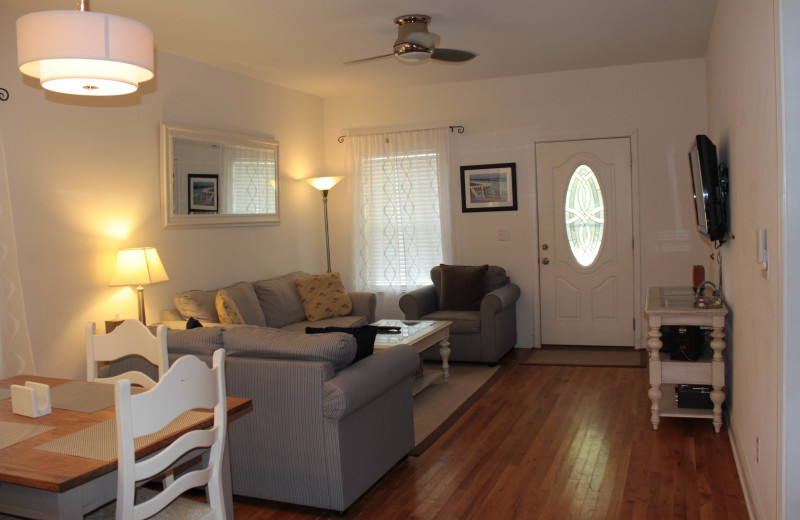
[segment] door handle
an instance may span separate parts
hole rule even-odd
[[[550,261],[548,261],[550,260],[546,257],[541,260],[542,264],[547,265],[548,265]]]

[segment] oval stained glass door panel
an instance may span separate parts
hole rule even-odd
[[[584,267],[591,265],[596,259],[602,245],[605,224],[604,219],[604,202],[601,188],[593,171],[589,166],[582,164],[575,169],[568,183],[564,205],[565,224],[568,242],[572,253],[577,262]]]

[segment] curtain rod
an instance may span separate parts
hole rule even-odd
[[[465,131],[465,127],[460,125],[453,125],[448,127],[451,131],[451,133],[455,131],[456,132],[462,135]],[[338,143],[344,143],[346,136],[342,135],[337,138]]]

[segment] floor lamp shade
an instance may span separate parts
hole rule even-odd
[[[124,249],[118,252],[117,260],[111,280],[110,286],[127,286],[136,285],[139,299],[139,320],[146,324],[143,295],[143,286],[168,281],[168,277],[156,249],[151,247]]]
[[[153,33],[147,26],[137,21],[111,14],[77,11],[39,11],[22,16],[16,21],[18,62],[19,69],[22,73],[39,79],[42,87],[49,90],[69,94],[101,96],[128,94],[137,90],[138,84],[154,78],[154,58]]]

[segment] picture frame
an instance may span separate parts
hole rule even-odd
[[[218,213],[219,209],[219,175],[215,174],[188,174],[189,213]]]
[[[495,164],[461,166],[461,186],[462,212],[505,211],[518,210],[516,179],[516,163]]]

